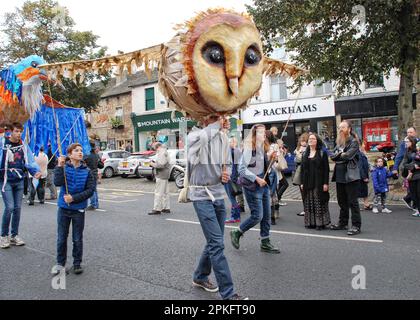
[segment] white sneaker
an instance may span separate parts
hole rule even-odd
[[[379,212],[377,207],[374,207],[372,210],[373,213],[378,214]]]
[[[279,204],[279,206],[286,206],[287,204],[287,203],[280,201]]]
[[[420,212],[418,211],[417,211],[413,214],[411,215],[415,217],[420,217]]]
[[[10,242],[11,245],[20,246],[26,245],[25,244],[25,243],[20,237],[16,236],[15,237],[11,237]]]
[[[0,248],[4,249],[9,248],[10,248],[10,244],[9,237],[7,236],[5,237],[0,237]]]
[[[392,213],[392,211],[386,208],[385,207],[382,211],[382,213],[389,213],[387,214]]]

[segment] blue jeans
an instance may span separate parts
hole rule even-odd
[[[234,194],[233,188],[231,182],[227,182],[229,183],[224,184],[224,189],[225,187],[226,192],[231,203],[232,207],[236,207],[238,206],[238,202],[236,201],[236,197],[232,194]]]
[[[98,194],[96,188],[95,189],[95,190],[91,198],[90,199],[90,205],[96,209],[100,208],[99,207],[99,203]]]
[[[59,207],[57,214],[57,222],[58,226],[57,233],[57,264],[65,267],[67,256],[67,240],[69,232],[70,224],[72,224],[73,255],[74,262],[73,263],[74,266],[80,266],[82,261],[83,249],[83,233],[85,221],[85,213],[73,210],[69,210],[65,209]]]
[[[244,233],[259,223],[260,223],[260,235],[261,239],[269,238],[270,226],[271,209],[270,204],[270,192],[268,186],[263,187],[257,186],[256,191],[250,191],[244,187],[245,196],[249,207],[251,211],[251,216],[241,224],[239,228],[242,233]]]
[[[270,194],[272,194],[276,192],[277,188],[277,182],[278,176],[276,171],[272,169],[268,177],[269,177],[270,183]]]
[[[193,204],[202,228],[205,237],[207,242],[196,270],[195,271],[193,277],[194,281],[207,281],[212,269],[213,268],[221,297],[224,299],[230,298],[234,293],[233,283],[227,260],[224,254],[224,228],[226,216],[226,212],[224,200],[216,200],[214,203],[209,200],[206,201],[194,201]]]
[[[23,179],[16,182],[7,182],[5,186],[5,192],[2,191],[3,200],[5,207],[3,216],[2,221],[1,237],[9,236],[10,221],[12,220],[11,229],[11,236],[14,237],[18,235],[19,224],[20,220],[21,210],[21,205],[23,197],[24,183]],[[4,186],[2,181],[0,186],[0,187]]]

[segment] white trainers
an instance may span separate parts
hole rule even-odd
[[[25,245],[25,243],[20,237],[16,236],[15,237],[11,237],[10,240],[10,244],[13,245],[17,246],[21,246]]]
[[[420,217],[420,212],[418,211],[417,211],[413,214],[411,215],[415,217]]]
[[[393,212],[387,208],[384,208],[382,211],[382,213],[388,213],[388,214]]]
[[[7,236],[5,237],[0,237],[0,248],[5,249],[10,248],[10,244],[9,237]]]
[[[379,212],[377,207],[374,207],[372,210],[373,213],[378,214]]]
[[[288,204],[282,201],[280,201],[279,204],[279,206],[285,206]]]

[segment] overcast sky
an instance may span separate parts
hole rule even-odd
[[[167,0],[118,0],[114,1],[88,0],[59,0],[59,4],[67,8],[71,17],[75,20],[77,31],[91,31],[100,37],[98,44],[109,47],[108,53],[116,54],[118,50],[129,52],[161,43],[169,40],[174,34],[173,28],[175,24],[180,23],[194,16],[194,13],[212,7],[222,7],[234,9],[240,12],[246,11],[244,4],[251,4],[253,0],[179,0],[175,1]],[[16,6],[21,7],[25,0],[13,0],[11,1],[2,1],[1,13],[13,11]]]

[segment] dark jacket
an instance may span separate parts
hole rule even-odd
[[[395,158],[395,163],[392,170],[399,170],[400,165],[404,163],[404,159],[407,152],[405,143],[403,140],[400,144],[400,147],[398,148],[398,152]],[[416,141],[419,141],[419,139],[416,139]]]
[[[420,163],[420,159],[415,159],[418,158],[418,157],[416,152],[406,150],[402,164],[403,168],[404,168],[403,172],[406,171],[411,171],[413,174],[411,180],[420,180],[420,169],[415,169],[415,167],[416,163],[419,167]]]
[[[388,182],[388,178],[392,177],[392,172],[391,172],[385,167],[377,167],[373,170],[372,175],[372,180],[375,194],[381,193],[385,193],[389,191]]]
[[[359,164],[360,176],[361,180],[369,179],[369,173],[370,169],[367,157],[366,156],[363,152],[359,152]]]
[[[301,167],[301,181],[303,185],[303,191],[304,193],[310,190],[317,189],[319,191],[323,191],[323,185],[329,185],[329,169],[328,154],[322,150],[318,150],[313,160],[309,159],[309,147],[304,154],[302,158]]]
[[[86,208],[88,204],[87,201],[93,194],[95,190],[95,180],[89,168],[83,163],[78,167],[76,169],[70,162],[66,162],[65,169],[68,191],[68,192],[73,198],[73,202],[69,205],[66,204],[64,200],[64,195],[67,193],[66,190],[63,167],[56,167],[54,173],[54,184],[61,188],[58,201],[58,205],[60,208],[77,211]]]
[[[242,154],[241,150],[237,148],[231,148],[232,164],[232,168],[231,181],[235,183],[237,183],[237,181],[239,177],[239,172],[238,167]]]
[[[99,155],[94,152],[92,152],[87,156],[86,156],[84,160],[86,165],[90,169],[95,180],[97,180],[98,174],[98,169],[99,163],[101,160],[99,156]]]
[[[47,169],[52,170],[54,170],[57,164],[57,159],[55,155],[52,152],[51,148],[49,148],[48,151],[47,155],[49,160],[48,164]]]
[[[345,146],[342,150],[337,145],[333,151],[333,155],[331,158],[336,164],[333,175],[332,180],[333,182],[336,181],[336,177],[337,165],[341,165],[345,166],[346,175],[346,179],[345,183],[349,183],[355,181],[360,180],[359,159],[359,144],[353,136],[350,137]]]

